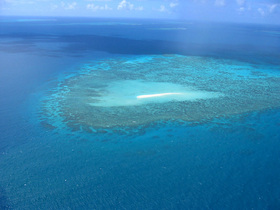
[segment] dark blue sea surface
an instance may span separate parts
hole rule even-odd
[[[264,73],[273,82],[280,77],[280,27],[272,25],[259,25],[229,24],[174,21],[114,19],[62,18],[39,18],[3,17],[0,21],[0,209],[280,209],[280,107],[274,98],[264,98],[264,103],[272,105],[265,107],[258,101],[254,109],[234,114],[227,114],[221,109],[221,116],[192,122],[170,120],[151,123],[120,132],[113,131],[109,128],[98,132],[88,132],[79,125],[70,122],[71,126],[60,119],[56,118],[60,113],[50,112],[46,114],[42,106],[47,97],[68,77],[78,77],[84,73],[85,65],[102,61],[105,73],[108,62],[122,60],[141,63],[140,59],[172,55],[192,57],[201,62],[205,59],[213,59],[219,66],[225,61],[235,64],[245,63],[255,70],[253,79],[261,78]],[[234,70],[227,68],[222,74],[235,74]],[[209,68],[209,75],[215,75],[214,69]],[[272,92],[268,83],[264,91]],[[131,68],[131,75],[136,71]],[[254,99],[249,102],[254,106]],[[247,72],[243,73],[245,80]]]

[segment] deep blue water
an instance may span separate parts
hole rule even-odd
[[[264,72],[272,70],[279,75],[280,67],[280,26],[227,24],[149,20],[117,20],[60,18],[46,18],[39,21],[20,18],[1,18],[0,23],[0,202],[0,209],[280,209],[280,107],[226,117],[195,124],[183,124],[168,122],[164,124],[149,126],[144,131],[124,134],[110,133],[100,134],[78,131],[69,133],[62,129],[53,130],[42,125],[38,116],[40,109],[40,101],[48,91],[56,86],[56,81],[71,73],[77,73],[84,64],[94,60],[150,55],[177,54],[187,56],[202,56],[246,62],[256,65],[263,65]]]

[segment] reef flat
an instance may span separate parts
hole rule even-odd
[[[145,125],[155,122],[173,121],[200,122],[218,117],[225,117],[231,115],[280,107],[280,67],[275,65],[263,65],[210,57],[170,55],[162,56],[140,56],[103,60],[96,62],[85,64],[78,73],[59,82],[56,88],[50,90],[42,103],[41,120],[51,125],[57,127],[65,126],[73,130],[82,130],[90,132],[106,129],[119,129]]]

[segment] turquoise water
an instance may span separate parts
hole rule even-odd
[[[280,148],[280,133],[279,86],[280,64],[278,28],[273,26],[215,25],[152,21],[69,19],[30,21],[20,22],[16,19],[9,19],[0,23],[0,60],[1,114],[0,129],[1,133],[0,152],[0,209],[276,209],[280,208]],[[140,99],[136,96],[161,94],[164,93],[183,93]],[[158,29],[183,28],[187,30],[151,30]]]

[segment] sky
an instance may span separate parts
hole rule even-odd
[[[280,0],[0,0],[0,16],[71,16],[105,17],[112,18],[112,17],[123,18],[153,18],[197,20],[201,21],[244,22],[259,23],[280,24]]]

